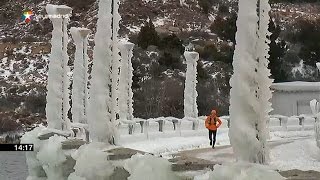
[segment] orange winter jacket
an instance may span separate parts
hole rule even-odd
[[[211,115],[207,116],[205,123],[206,128],[210,130],[217,130],[220,126],[222,123],[222,121],[217,116],[215,117]]]

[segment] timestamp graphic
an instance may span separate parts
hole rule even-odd
[[[0,144],[0,151],[34,151],[34,144]]]

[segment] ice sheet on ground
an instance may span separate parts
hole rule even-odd
[[[240,163],[232,163],[234,164],[224,165],[216,165],[213,171],[210,171],[203,175],[196,176],[193,180],[271,180],[269,179],[276,180],[280,180],[285,179],[277,172],[270,168],[271,167],[256,164]]]

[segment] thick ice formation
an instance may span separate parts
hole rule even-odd
[[[320,148],[320,107],[319,102],[315,99],[313,99],[310,103],[311,110],[314,116],[315,114],[316,118],[316,121],[314,126],[316,142],[318,147]]]
[[[67,51],[68,39],[69,39],[67,30],[67,26],[69,21],[69,17],[71,13],[72,9],[70,7],[66,6],[58,6],[57,9],[58,14],[61,14],[63,19],[62,24],[63,22],[62,32],[63,34],[62,45],[63,69],[63,118],[64,124],[63,129],[70,129],[70,119],[68,118],[68,114],[70,107],[70,103],[69,105],[70,97],[69,99],[70,93],[70,89],[69,91],[70,83],[70,79],[68,76],[68,72],[70,72],[70,68],[68,67],[68,63],[69,57]]]
[[[26,144],[30,143],[34,144],[34,151],[32,152],[26,152],[26,161],[28,168],[28,175],[27,180],[40,180],[40,178],[38,178],[40,174],[43,174],[42,170],[43,172],[42,166],[40,162],[37,158],[37,154],[40,150],[43,144],[43,142],[37,138],[38,134],[45,128],[41,126],[39,127],[37,127],[31,131],[25,133],[21,139],[21,143],[26,143]]]
[[[86,180],[88,179],[75,175],[77,174],[73,173],[69,175],[68,180]]]
[[[228,165],[221,165],[223,166],[217,165],[215,166],[213,171],[211,171],[204,175],[197,176],[193,179],[195,180],[272,180],[284,180],[285,178],[283,177],[277,172],[265,166],[255,164],[237,163],[236,164]]]
[[[70,126],[70,121],[67,115],[70,107],[69,102],[69,95],[70,93],[68,89],[70,84],[69,78],[66,74],[70,71],[67,65],[68,61],[67,46],[68,41],[67,26],[69,20],[69,16],[72,10],[70,7],[62,5],[54,5],[48,4],[46,8],[48,15],[53,24],[52,41],[51,40],[52,46],[49,64],[48,80],[48,84],[47,89],[48,89],[47,100],[46,112],[48,124],[48,128],[63,129],[68,129]]]
[[[177,180],[181,179],[171,170],[171,163],[167,160],[163,158],[157,157],[150,155],[142,155],[138,154],[133,156],[129,159],[122,161],[112,161],[108,160],[108,154],[106,150],[111,148],[111,146],[107,146],[103,143],[97,143],[93,142],[82,146],[76,151],[72,154],[72,158],[76,160],[76,163],[74,167],[75,172],[71,173],[68,178],[68,180],[99,180],[112,179],[109,177],[113,176],[116,168],[124,168],[130,175],[127,180],[165,180]]]
[[[311,101],[310,103],[311,107],[313,110],[313,112],[316,112],[316,116],[315,129],[315,134],[317,146],[320,148],[320,111],[319,113],[320,106],[318,101],[314,100],[313,105],[315,107],[312,107]],[[320,63],[316,63],[316,65],[319,71],[320,71]]]
[[[133,69],[131,59],[133,55],[132,49],[133,51],[134,44],[129,42],[125,42],[127,43],[120,43],[119,47],[121,54],[121,60],[122,58],[121,65],[120,77],[119,92],[120,96],[119,97],[119,106],[120,110],[119,115],[120,119],[125,120],[132,120],[133,118],[133,98],[132,85]]]
[[[110,175],[112,174],[114,170],[114,166],[112,165],[111,161],[108,160],[108,153],[102,151],[107,148],[105,144],[103,143],[94,143],[94,142],[89,144],[81,146],[72,156],[76,161],[76,163],[74,167],[75,171],[74,173],[70,174],[68,180],[79,180],[83,179],[88,180],[102,180],[109,179]]]
[[[63,171],[63,167],[62,164],[66,161],[66,157],[63,151],[62,150],[62,146],[61,142],[67,139],[66,138],[61,136],[60,136],[55,135],[51,137],[46,141],[44,143],[37,155],[37,159],[42,163],[43,168],[46,173],[47,177],[47,180],[51,180],[64,179]]]
[[[127,180],[178,180],[183,178],[178,177],[171,169],[171,163],[168,162],[168,160],[150,155],[140,155],[138,154],[133,156],[125,163],[124,167],[130,174],[130,175]]]
[[[114,0],[113,3],[113,7],[112,32],[112,82],[112,93],[111,91],[112,97],[112,102],[111,117],[113,121],[117,119],[117,114],[119,114],[119,81],[121,68],[120,67],[121,58],[119,54],[118,43],[118,38],[119,40],[118,34],[119,28],[120,30],[119,24],[121,17],[118,11],[119,11],[119,5],[120,1],[118,0]]]
[[[267,38],[272,34],[268,30],[269,26],[269,22],[270,18],[269,13],[271,9],[270,4],[269,6],[268,0],[258,1],[260,3],[259,10],[259,21],[258,38],[256,54],[258,60],[257,75],[257,81],[258,85],[256,89],[257,93],[257,97],[259,102],[259,110],[255,113],[259,114],[259,117],[257,125],[258,138],[261,143],[262,153],[260,157],[260,162],[265,163],[269,157],[268,156],[268,150],[266,146],[267,137],[269,137],[269,132],[267,128],[267,123],[269,120],[269,114],[272,110],[272,105],[270,101],[272,97],[272,92],[269,90],[273,82],[273,79],[270,79],[271,73],[270,69],[268,69],[269,60],[268,60],[270,56],[269,53],[270,48],[269,47],[270,40]]]
[[[46,6],[46,10],[53,24],[52,38],[51,43],[52,45],[50,58],[49,62],[48,79],[47,91],[48,89],[47,96],[46,113],[48,125],[49,129],[50,128],[62,129],[63,109],[62,105],[63,103],[63,70],[62,66],[63,54],[62,52],[63,46],[62,42],[63,34],[62,30],[63,26],[63,22],[62,18],[55,18],[57,6],[49,4]]]
[[[320,116],[320,115],[317,115],[317,118],[315,124],[315,134],[317,146],[320,148],[320,118],[319,120]]]
[[[72,27],[70,30],[76,46],[75,58],[74,65],[73,76],[72,99],[73,105],[71,110],[72,114],[72,118],[74,123],[87,123],[86,112],[87,112],[86,107],[87,109],[88,90],[87,86],[88,80],[88,66],[87,43],[88,45],[87,35],[89,34],[90,30],[85,28],[76,28]]]
[[[267,1],[260,1],[259,8],[260,20],[257,14],[257,1],[245,0],[239,0],[239,11],[237,23],[238,30],[236,36],[237,45],[236,43],[233,65],[234,69],[234,74],[230,81],[231,88],[230,95],[230,117],[231,121],[229,134],[231,143],[235,154],[239,160],[257,163],[266,163],[268,156],[266,145],[267,132],[266,131],[266,123],[271,107],[269,100],[272,97],[269,89],[272,81],[268,77],[271,72],[267,69],[268,63],[268,47],[266,37],[269,33],[267,28],[269,20],[268,14],[270,7]]]
[[[111,73],[110,64],[112,60],[112,31],[111,27],[112,21],[112,1],[106,0],[100,0],[99,3],[98,19],[97,24],[97,31],[95,35],[95,44],[93,56],[93,64],[91,76],[92,76],[91,83],[91,87],[89,93],[88,121],[91,139],[95,142],[101,142],[112,143],[114,138],[115,131],[116,131],[114,123],[112,121],[111,113],[112,105],[110,91],[111,93]]]
[[[197,118],[198,117],[197,98],[197,93],[196,89],[197,81],[197,62],[199,58],[199,54],[196,52],[190,52],[186,51],[184,54],[187,64],[187,68],[185,84],[184,99],[184,113],[185,117]]]

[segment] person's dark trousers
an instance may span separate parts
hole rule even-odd
[[[211,144],[213,148],[215,145],[216,140],[216,136],[217,130],[209,130],[209,134],[210,146]]]

